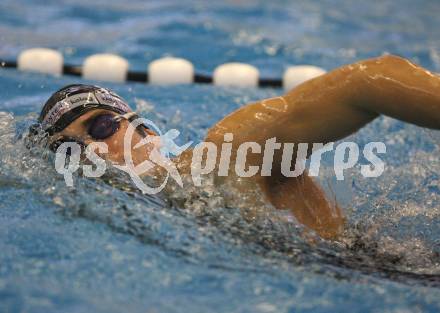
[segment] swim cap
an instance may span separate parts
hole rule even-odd
[[[41,125],[42,129],[51,135],[64,129],[76,119],[80,116],[89,111],[97,109],[104,109],[113,111],[119,114],[124,114],[132,111],[125,101],[119,96],[108,89],[97,86],[80,84],[72,84],[64,87],[53,94],[48,100],[43,107],[38,120]]]

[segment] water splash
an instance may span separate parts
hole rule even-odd
[[[225,185],[220,189],[214,184],[213,177],[207,177],[201,189],[187,182],[184,190],[171,184],[165,193],[158,197],[149,197],[140,195],[125,176],[113,169],[102,179],[86,179],[79,175],[75,176],[75,188],[67,188],[61,175],[57,174],[53,166],[53,155],[41,146],[26,149],[26,128],[31,124],[33,115],[16,118],[9,114],[0,111],[0,170],[0,185],[4,188],[28,189],[34,193],[43,195],[45,200],[67,218],[84,218],[106,224],[115,231],[129,234],[146,244],[155,245],[190,262],[200,262],[233,270],[263,268],[269,263],[276,267],[283,262],[327,275],[347,279],[357,279],[358,275],[387,278],[404,282],[440,286],[440,261],[438,235],[440,192],[438,188],[440,167],[437,155],[440,151],[435,132],[429,132],[422,149],[412,148],[398,163],[394,160],[384,176],[374,182],[361,178],[359,168],[354,168],[351,173],[354,192],[347,227],[344,235],[339,242],[330,242],[320,239],[312,234],[305,235],[304,228],[293,219],[287,221],[282,212],[272,211],[263,203],[257,203],[257,211],[265,212],[256,218],[250,219],[242,212],[251,209],[242,204],[249,203],[242,197],[259,198],[259,193],[237,196],[232,186]],[[416,141],[422,131],[415,129],[402,129],[387,119],[381,119],[358,135],[357,139],[362,141],[379,127],[391,132],[387,137],[387,143]],[[239,247],[240,255],[227,253],[231,246]],[[241,254],[260,257],[256,263],[254,257],[244,258]]]

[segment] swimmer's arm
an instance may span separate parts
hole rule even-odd
[[[205,140],[217,143],[219,147],[223,140],[223,133],[234,133],[232,160],[239,145],[244,142],[251,141],[259,143],[263,148],[266,140],[275,136],[279,143],[325,143],[338,140],[354,132],[381,114],[387,115],[417,125],[436,129],[440,129],[440,78],[426,70],[402,58],[393,56],[386,56],[368,60],[342,67],[302,84],[281,97],[265,100],[245,106],[225,117],[210,130]],[[326,201],[323,193],[310,177],[286,178],[280,174],[281,155],[279,151],[275,153],[271,177],[256,177],[272,204],[279,208],[290,207],[300,221],[321,233],[327,229],[336,235],[343,222],[341,211],[337,206]],[[261,165],[263,154],[248,154],[247,165]]]
[[[224,133],[230,132],[234,134],[234,143],[239,144],[248,141],[255,141],[263,146],[267,138],[276,137],[278,142],[305,143],[324,143],[338,140],[354,132],[381,114],[421,126],[440,130],[440,77],[402,58],[394,56],[384,56],[364,61],[342,67],[304,83],[282,96],[247,105],[228,115],[214,126],[208,133],[206,141],[222,142]]]

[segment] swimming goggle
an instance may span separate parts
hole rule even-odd
[[[130,112],[125,114],[115,115],[108,113],[103,113],[96,116],[88,123],[88,127],[87,132],[90,137],[95,140],[104,140],[111,137],[113,135],[119,130],[121,121],[124,120],[131,122],[140,117],[134,112]],[[86,145],[82,140],[69,136],[62,136],[50,144],[49,147],[52,151],[56,152],[60,145],[66,142],[74,142],[80,145],[82,149],[85,149]],[[144,124],[140,124],[135,130],[143,137],[145,137],[149,134],[147,132],[150,128]]]

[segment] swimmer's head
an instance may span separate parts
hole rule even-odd
[[[43,106],[38,120],[41,128],[49,137],[49,147],[55,151],[60,144],[64,142],[74,141],[85,147],[92,142],[105,142],[108,147],[108,153],[104,156],[109,160],[120,164],[124,163],[124,137],[128,127],[132,127],[130,123],[138,117],[121,97],[108,89],[91,85],[76,84],[64,87],[53,94]],[[132,149],[132,155],[134,163],[139,163],[146,159],[153,146],[146,145],[137,149]],[[142,125],[137,127],[132,139],[132,147],[146,136],[156,134],[146,126]]]

